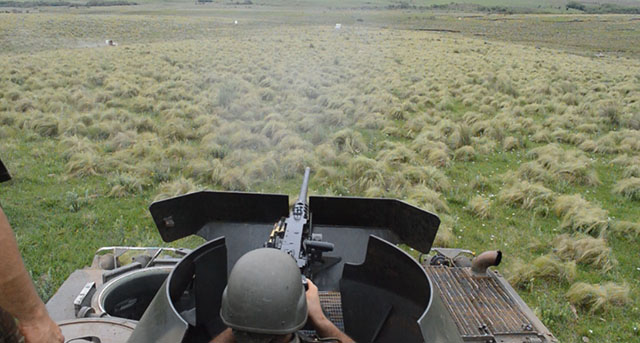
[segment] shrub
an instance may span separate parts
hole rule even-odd
[[[629,288],[626,284],[620,285],[612,282],[608,282],[603,284],[590,284],[582,282],[573,284],[566,294],[569,301],[575,306],[593,313],[597,313],[608,312],[612,307],[625,305],[630,302],[629,292]]]

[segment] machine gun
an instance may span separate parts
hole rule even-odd
[[[339,258],[332,257],[332,258],[327,257],[323,258],[322,253],[333,251],[334,247],[333,243],[323,241],[322,234],[318,233],[313,233],[312,218],[307,201],[307,195],[310,172],[310,168],[306,167],[304,176],[298,199],[293,206],[291,211],[288,217],[282,217],[274,226],[269,237],[264,246],[266,247],[278,249],[292,256],[295,260],[303,275],[310,278],[314,273],[326,268],[339,262]]]

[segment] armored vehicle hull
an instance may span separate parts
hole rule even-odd
[[[309,221],[313,228],[314,246],[330,244],[332,248],[310,263],[305,271],[320,289],[321,301],[329,319],[358,342],[555,342],[557,341],[500,274],[487,268],[500,262],[500,252],[479,256],[471,262],[465,250],[431,248],[440,222],[438,216],[398,200],[339,197],[311,197],[308,204]],[[239,257],[251,250],[263,247],[275,230],[273,225],[289,211],[289,201],[287,195],[225,192],[197,192],[151,204],[150,210],[162,239],[168,242],[195,234],[208,241],[193,251],[179,249],[114,247],[99,249],[90,267],[74,272],[46,305],[52,317],[59,322],[67,339],[83,339],[96,342],[207,342],[224,329],[219,314],[221,296],[229,272]],[[413,248],[428,257],[417,261],[400,248],[399,244]]]

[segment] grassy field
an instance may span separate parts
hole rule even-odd
[[[421,11],[331,9],[257,5],[253,6],[172,4],[106,8],[40,9],[40,13],[0,14],[0,155],[15,179],[0,187],[0,200],[14,227],[23,255],[41,294],[46,300],[72,271],[89,263],[96,248],[109,245],[163,246],[146,209],[153,200],[201,189],[296,193],[303,167],[312,166],[311,194],[356,195],[399,198],[437,213],[443,221],[436,245],[478,250],[501,249],[506,257],[499,269],[562,342],[576,342],[587,336],[592,342],[638,342],[640,319],[638,246],[640,193],[640,22],[635,16],[535,15],[506,16],[432,13]],[[200,242],[195,238],[172,245],[194,247]],[[104,46],[105,38],[118,42],[117,48]]]

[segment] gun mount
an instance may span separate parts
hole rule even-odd
[[[320,297],[329,319],[359,342],[558,342],[502,277],[490,269],[474,275],[465,250],[431,248],[440,222],[437,216],[399,200],[344,197],[310,196],[306,202],[309,172],[306,171],[300,193],[290,212],[287,195],[206,191],[193,193],[153,203],[150,210],[163,241],[170,242],[194,234],[208,241],[192,252],[165,248],[109,248],[98,251],[91,267],[74,272],[47,304],[52,317],[71,328],[70,320],[86,321],[90,318],[118,331],[122,343],[169,342],[204,343],[224,329],[219,314],[221,296],[229,272],[239,257],[248,251],[266,246],[290,252],[304,273],[311,277],[320,290]],[[399,248],[397,244],[403,244],[425,254],[431,253],[430,263],[421,263]],[[127,254],[135,255],[126,266],[119,257]]]

